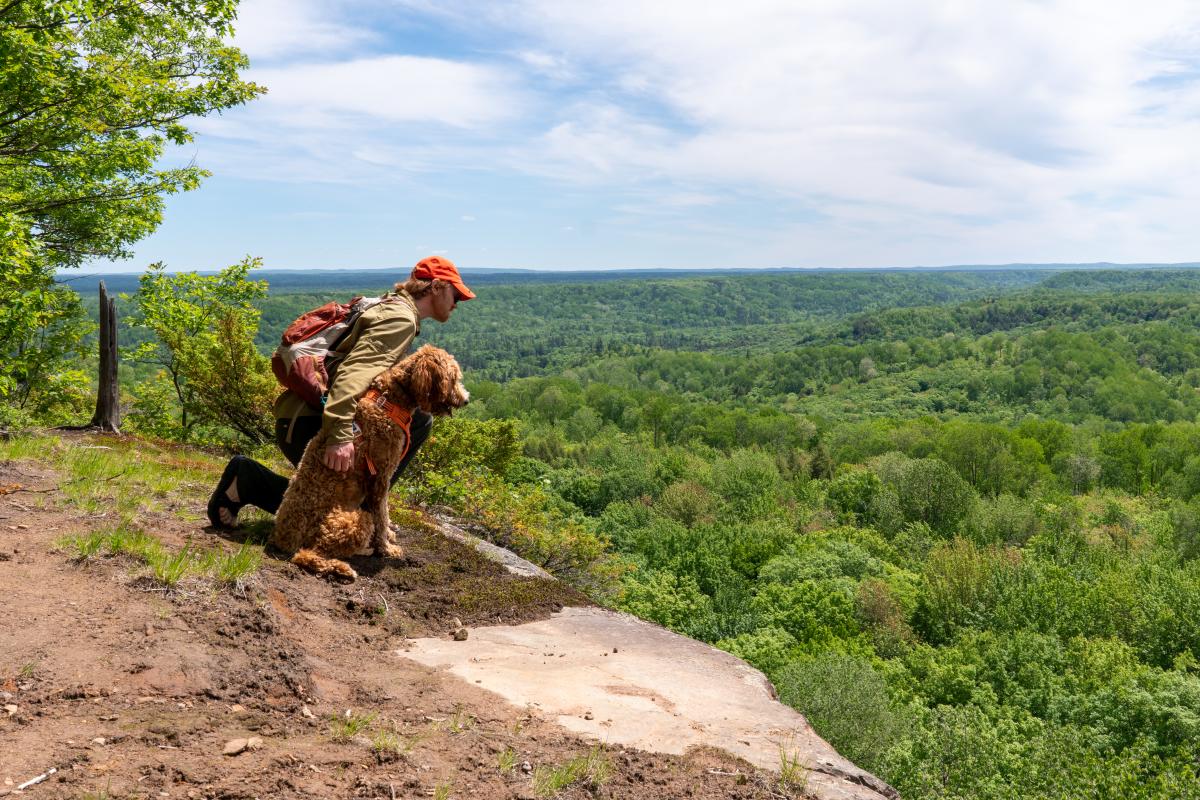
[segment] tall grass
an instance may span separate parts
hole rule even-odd
[[[83,535],[60,538],[56,543],[59,548],[71,554],[76,562],[85,563],[101,555],[130,557],[148,566],[150,575],[159,583],[168,588],[176,587],[184,578],[191,576],[233,586],[242,586],[249,577],[256,573],[261,564],[262,548],[246,542],[231,552],[219,547],[200,549],[188,545],[180,549],[170,549],[158,539],[125,519],[114,526]]]

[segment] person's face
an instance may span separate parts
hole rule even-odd
[[[438,291],[433,294],[432,315],[436,321],[444,323],[449,319],[457,304],[457,293],[452,285],[446,284]]]

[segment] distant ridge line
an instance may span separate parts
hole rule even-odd
[[[484,285],[576,283],[603,282],[631,279],[735,278],[756,275],[789,275],[903,273],[1006,272],[1044,272],[1049,274],[1073,271],[1160,271],[1200,269],[1200,262],[1122,264],[1107,262],[1080,264],[1033,263],[1027,264],[882,267],[832,267],[615,269],[609,270],[543,270],[484,267],[461,269],[466,280]],[[260,269],[251,273],[251,278],[268,280],[272,289],[294,292],[312,291],[370,291],[386,288],[407,274],[407,269],[363,268],[359,269]],[[104,280],[110,291],[127,293],[137,291],[139,273],[96,273],[64,271],[58,275],[59,282],[71,285],[82,294],[96,294],[99,281]],[[200,275],[215,275],[217,270],[201,270]]]

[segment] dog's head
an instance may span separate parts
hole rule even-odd
[[[436,415],[447,415],[469,403],[469,394],[462,382],[462,372],[456,360],[445,350],[429,345],[424,345],[389,371],[391,380],[384,380],[384,392],[390,396],[398,391],[408,396],[408,400],[427,412]],[[397,402],[404,402],[398,397],[392,397]]]

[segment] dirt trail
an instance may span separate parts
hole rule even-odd
[[[257,576],[241,591],[188,581],[169,592],[141,574],[146,570],[125,557],[95,557],[81,566],[54,545],[59,537],[93,531],[115,522],[112,515],[81,515],[64,501],[57,472],[41,463],[0,461],[0,795],[45,798],[219,798],[366,797],[529,798],[547,795],[550,771],[591,753],[602,768],[558,791],[559,797],[674,798],[765,798],[803,795],[780,786],[777,778],[719,750],[698,747],[681,756],[668,756],[615,746],[600,748],[533,709],[514,708],[478,686],[396,655],[414,637],[450,637],[456,618],[469,627],[536,620],[586,601],[563,585],[510,574],[458,542],[421,530],[404,531],[405,560],[386,564],[366,557],[352,562],[362,577],[349,587],[321,581],[276,558],[266,557]],[[237,547],[238,533],[220,536],[201,525],[203,496],[179,498],[183,514],[145,514],[136,523],[171,547]],[[16,787],[54,768],[57,772],[22,793]]]

